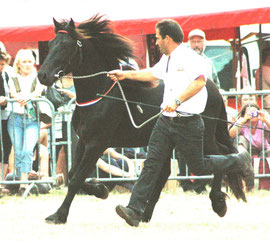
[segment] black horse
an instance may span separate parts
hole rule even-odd
[[[122,98],[119,87],[106,76],[106,72],[119,68],[120,61],[133,56],[132,45],[127,38],[113,33],[110,27],[110,21],[101,16],[97,15],[75,27],[73,19],[59,23],[54,20],[56,37],[49,44],[49,52],[39,71],[38,76],[41,83],[45,85],[52,85],[57,79],[57,74],[73,73],[76,92],[77,96],[76,101],[77,105],[72,118],[72,123],[79,137],[75,158],[69,174],[70,182],[67,195],[63,203],[56,213],[50,216],[46,220],[53,223],[66,223],[70,206],[74,197],[80,188],[90,195],[94,195],[100,198],[107,198],[108,194],[106,187],[99,183],[85,183],[85,179],[94,168],[98,159],[107,147],[124,147],[147,146],[150,135],[155,122],[151,121],[141,128],[136,128],[131,124],[125,104],[115,99],[97,97],[97,93],[103,94],[107,93],[111,96]],[[128,103],[135,123],[141,123],[158,113],[159,109],[150,106],[160,106],[164,86],[162,81],[149,84],[125,80],[121,82],[125,96],[129,100],[149,104],[148,106],[142,106],[143,114],[139,112],[135,104]],[[233,153],[235,151],[228,133],[226,122],[205,118],[205,154]],[[207,85],[209,97],[204,115],[226,120],[226,113],[222,98],[217,88],[212,82],[208,80]],[[221,191],[222,174],[214,176],[210,197],[214,211],[220,216],[224,216],[227,210],[225,200],[226,194]],[[159,177],[156,187],[149,200],[144,216],[144,221],[149,221],[161,191],[170,173],[170,166],[168,162]],[[238,173],[227,175],[230,186],[236,198],[246,201],[242,185],[242,179]],[[74,78],[77,76],[84,76],[84,78]]]

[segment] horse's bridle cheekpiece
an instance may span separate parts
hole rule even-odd
[[[82,46],[83,46],[81,41],[77,39],[76,51],[74,53],[70,58],[67,65],[62,69],[64,70],[61,70],[56,74],[55,75],[56,78],[60,78],[64,76],[66,73],[66,71],[65,70],[69,67],[67,66],[71,66],[71,61],[76,55],[78,51],[79,53],[80,59],[78,64],[80,64],[81,63],[83,58],[82,51]],[[56,32],[59,33],[69,34],[69,32],[65,30],[60,30]]]

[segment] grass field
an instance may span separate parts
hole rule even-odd
[[[61,190],[54,190],[49,194],[29,197],[25,199],[13,196],[6,196],[0,199],[0,241],[49,241],[54,240],[76,241],[74,240],[84,241],[88,240],[95,241],[140,241],[172,241],[176,240],[187,241],[252,241],[270,241],[270,192],[266,191],[256,191],[247,194],[248,203],[239,202],[233,197],[227,200],[228,210],[227,214],[224,218],[220,218],[212,211],[210,201],[207,194],[201,195],[197,195],[194,193],[184,193],[179,189],[174,192],[167,191],[163,192],[152,219],[148,224],[143,223],[137,228],[128,226],[115,212],[115,206],[119,204],[127,205],[131,193],[122,193],[112,192],[107,200],[101,200],[91,197],[82,195],[76,196],[71,207],[68,222],[64,225],[53,225],[45,223],[44,219],[51,214],[55,212],[62,202],[66,192],[65,188]]]

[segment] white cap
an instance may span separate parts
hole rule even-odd
[[[204,40],[205,38],[205,34],[202,30],[198,29],[193,29],[195,30],[190,31],[188,35],[188,39],[192,38],[194,36],[199,36],[203,38]]]

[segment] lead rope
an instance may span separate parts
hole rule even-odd
[[[157,114],[153,116],[144,122],[140,125],[139,126],[135,123],[131,112],[129,107],[128,102],[126,98],[123,90],[121,85],[119,81],[116,81],[117,83],[121,94],[124,102],[127,109],[128,114],[131,122],[134,127],[138,129],[143,127],[146,124],[159,116],[162,112],[161,110],[158,114]],[[80,76],[65,76],[59,77],[59,74],[54,76],[61,78],[65,77],[66,78],[80,79],[87,78],[91,78],[100,75],[109,73],[107,71],[103,71],[101,72],[95,73],[90,75]]]
[[[142,127],[149,122],[154,119],[158,117],[162,112],[161,110],[158,114],[157,114],[153,116],[141,124],[142,125],[137,126],[134,121],[129,107],[128,102],[126,98],[123,90],[121,85],[119,81],[116,81],[120,90],[120,92],[121,94],[127,109],[129,116],[130,119],[133,126],[138,129]]]

